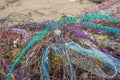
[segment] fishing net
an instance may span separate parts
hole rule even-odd
[[[6,17],[0,20],[0,29],[1,27],[0,34],[0,80],[11,80],[9,79],[18,80],[118,80],[120,79],[119,75],[120,71],[120,58],[119,54],[120,38],[120,31],[119,26],[120,20],[117,18],[111,15],[105,15],[111,13],[106,11],[106,10],[110,11],[109,9],[105,9],[106,13],[104,14],[95,13],[83,14],[77,18],[69,16],[64,18],[62,18],[56,21],[54,20],[49,20],[41,22],[34,22],[34,20],[23,14],[17,13],[13,13]],[[115,6],[110,5],[116,9],[119,5],[118,6],[119,0],[118,3],[115,3]],[[114,12],[112,8],[113,14],[120,13],[118,12]]]

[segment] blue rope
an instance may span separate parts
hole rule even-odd
[[[42,76],[41,74],[41,80],[50,80],[49,74],[46,66],[46,63],[45,63],[48,58],[48,55],[50,51],[50,45],[49,48],[48,46],[43,54],[41,61],[40,65],[41,63],[41,66],[40,67],[43,74]]]

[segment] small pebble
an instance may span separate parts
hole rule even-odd
[[[96,3],[101,3],[106,0],[89,0]]]
[[[5,6],[3,4],[1,7],[0,5],[0,10],[4,10],[5,8]]]

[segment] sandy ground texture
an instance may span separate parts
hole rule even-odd
[[[88,7],[93,6],[97,5],[93,3],[88,1],[89,0],[82,0],[81,2],[78,0],[74,2],[72,2],[69,0],[0,0],[0,18],[2,18],[8,15],[13,12],[18,12],[23,13],[29,15],[29,16],[37,21],[40,21],[52,19],[55,20],[61,18],[63,16],[68,16],[72,14],[73,13],[78,12],[85,9],[86,8],[90,8]],[[12,2],[12,1],[16,1],[17,2]]]

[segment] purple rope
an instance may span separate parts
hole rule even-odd
[[[4,63],[6,62],[5,61],[1,56],[0,58],[0,62],[1,60],[2,64],[5,64],[5,67],[7,72],[10,70],[9,66]],[[17,79],[19,77],[18,74],[14,73],[13,74]],[[21,80],[20,78],[19,80]]]
[[[22,29],[14,28],[10,30],[19,34],[21,34],[24,39],[29,40],[29,36],[27,32],[24,30]]]
[[[44,29],[48,26],[50,26],[54,24],[56,22],[52,20],[48,20],[40,23],[34,23],[30,24],[30,28],[31,30],[35,30],[38,29],[36,30],[43,29]]]
[[[97,45],[97,42],[91,38],[90,37],[90,36],[86,34],[81,30],[74,30],[72,33],[77,37],[79,37],[90,40],[92,42],[96,45]]]
[[[4,65],[5,61],[2,57],[1,58],[0,56],[0,60]]]
[[[108,31],[98,29],[94,29],[93,28],[92,33],[97,34],[108,34]]]

